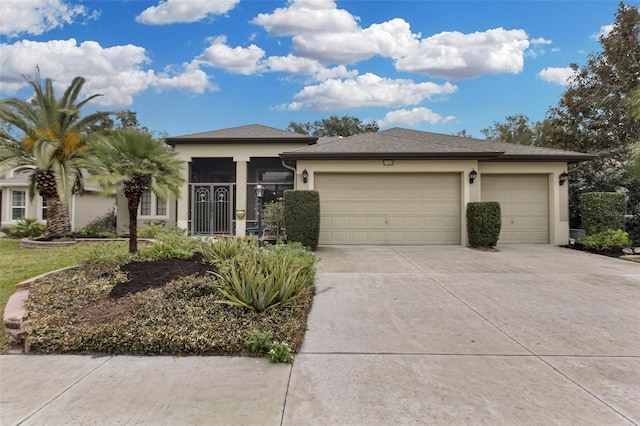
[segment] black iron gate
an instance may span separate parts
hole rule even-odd
[[[191,184],[191,235],[233,234],[233,184]]]

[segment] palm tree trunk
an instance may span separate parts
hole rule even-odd
[[[47,208],[47,220],[45,232],[45,238],[50,239],[70,237],[72,236],[71,224],[68,207],[67,205],[63,204],[57,196],[51,196],[46,198]]]
[[[127,196],[128,203],[129,225],[129,254],[133,255],[137,254],[137,213],[141,195],[140,193],[129,193]]]

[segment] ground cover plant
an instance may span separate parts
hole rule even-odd
[[[197,355],[234,355],[267,356],[273,346],[251,348],[245,343],[254,330],[270,330],[270,339],[278,343],[279,356],[270,356],[274,362],[290,362],[292,358],[285,353],[287,348],[296,353],[302,343],[313,293],[314,256],[299,246],[288,247],[280,245],[260,250],[255,243],[232,239],[209,242],[203,242],[174,234],[170,250],[166,241],[141,250],[138,257],[130,258],[124,245],[115,250],[107,244],[97,244],[81,267],[59,273],[34,283],[27,303],[28,343],[32,351],[51,353],[93,353]],[[253,289],[270,295],[275,287],[280,297],[268,309],[253,309],[238,303],[221,289],[226,285],[219,282],[219,276],[251,263],[250,259],[261,262],[266,275],[271,274],[270,264],[277,269],[286,264],[300,281],[295,294],[290,293],[290,281],[271,280],[269,288]],[[179,259],[166,253],[180,253]]]
[[[4,312],[6,304],[10,296],[15,292],[16,284],[25,280],[41,274],[62,268],[79,264],[83,259],[87,258],[88,254],[91,249],[90,245],[79,244],[72,246],[44,250],[20,248],[20,239],[0,238],[0,312]],[[3,331],[0,335],[0,353],[4,352],[7,342]]]

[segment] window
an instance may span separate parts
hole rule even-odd
[[[43,221],[46,220],[47,216],[47,203],[46,199],[42,198],[41,218]]]
[[[167,201],[165,200],[156,200],[156,215],[159,216],[166,216],[167,214]]]
[[[141,196],[139,210],[139,215],[142,217],[157,217],[166,218],[168,215],[168,204],[166,200],[158,200],[155,194],[150,191],[144,191]]]
[[[294,178],[293,176],[293,172],[288,170],[283,171],[259,171],[258,176],[260,182],[293,182]]]
[[[26,216],[26,191],[12,191],[11,204],[11,220],[18,220]]]
[[[151,214],[151,204],[152,194],[150,191],[146,191],[142,193],[140,203],[140,215],[143,216],[150,216]]]

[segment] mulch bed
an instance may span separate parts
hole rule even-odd
[[[201,254],[197,254],[189,260],[175,259],[160,260],[151,262],[147,261],[143,261],[131,262],[120,267],[120,270],[127,273],[129,278],[127,282],[116,285],[109,294],[113,298],[119,298],[129,294],[133,294],[150,289],[162,287],[168,283],[181,278],[192,275],[199,276],[204,276],[213,270],[213,266],[203,263],[204,258]]]

